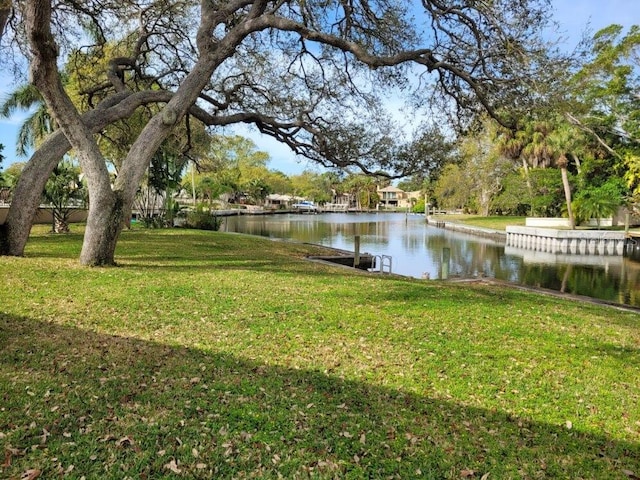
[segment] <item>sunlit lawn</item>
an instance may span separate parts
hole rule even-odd
[[[64,237],[37,233],[30,241],[26,258],[0,258],[3,286],[0,310],[0,443],[0,478],[18,478],[29,470],[43,478],[480,478],[488,479],[555,478],[622,479],[640,475],[640,318],[637,313],[569,301],[493,286],[453,284],[361,274],[303,259],[315,247],[230,234],[177,230],[124,232],[118,250],[118,268],[81,268],[76,261],[82,239],[78,232]]]
[[[476,215],[464,214],[438,214],[432,217],[434,220],[458,223],[478,227],[504,231],[509,226],[525,226],[526,221],[526,217],[514,216],[491,216],[485,217]],[[603,230],[622,230],[626,227],[623,224],[611,227],[578,225],[576,228],[582,230],[598,229]],[[640,227],[632,227],[630,231],[640,235]],[[553,227],[556,229],[562,229],[562,227]]]
[[[440,221],[457,222],[467,224],[473,226],[498,230],[506,230],[506,226],[524,226],[525,224],[526,217],[514,216],[492,216],[486,217],[475,215],[463,214],[441,215],[437,214],[433,218]]]

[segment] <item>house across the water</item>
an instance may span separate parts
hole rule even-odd
[[[422,195],[420,191],[405,192],[405,191],[397,187],[391,185],[383,188],[378,188],[377,192],[380,200],[379,204],[381,209],[403,209],[410,208],[415,205]]]

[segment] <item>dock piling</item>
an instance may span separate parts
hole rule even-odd
[[[441,278],[445,280],[448,279],[449,274],[450,252],[450,248],[446,247],[444,249],[443,247],[442,258],[442,276]]]

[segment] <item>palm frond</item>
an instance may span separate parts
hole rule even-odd
[[[29,84],[25,84],[20,86],[14,91],[9,94],[0,105],[0,116],[7,118],[13,115],[16,110],[28,110],[32,108],[43,104],[42,96],[35,86]]]

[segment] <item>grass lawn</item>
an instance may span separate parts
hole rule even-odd
[[[505,231],[507,226],[525,226],[526,222],[526,217],[516,216],[491,216],[485,217],[476,215],[464,214],[439,214],[432,217],[434,220],[460,223],[473,226],[497,230]],[[619,225],[612,227],[582,226],[575,227],[579,230],[625,230],[624,225]],[[640,228],[637,227],[629,229],[633,232],[640,233]],[[554,229],[569,229],[562,227],[554,227]]]
[[[640,316],[636,313],[560,299],[494,286],[452,284],[354,273],[341,268],[306,261],[303,257],[316,247],[231,234],[182,230],[124,231],[117,250],[118,268],[82,268],[76,263],[82,240],[78,232],[63,237],[38,233],[31,237],[25,258],[0,257],[2,281],[0,317],[0,478],[72,478],[76,479],[239,478],[321,478],[624,479],[640,477]]]
[[[462,214],[440,215],[440,214],[433,217],[436,220],[443,221],[456,222],[478,227],[505,231],[507,226],[525,226],[526,217],[514,216],[492,216],[486,217],[475,215]]]

